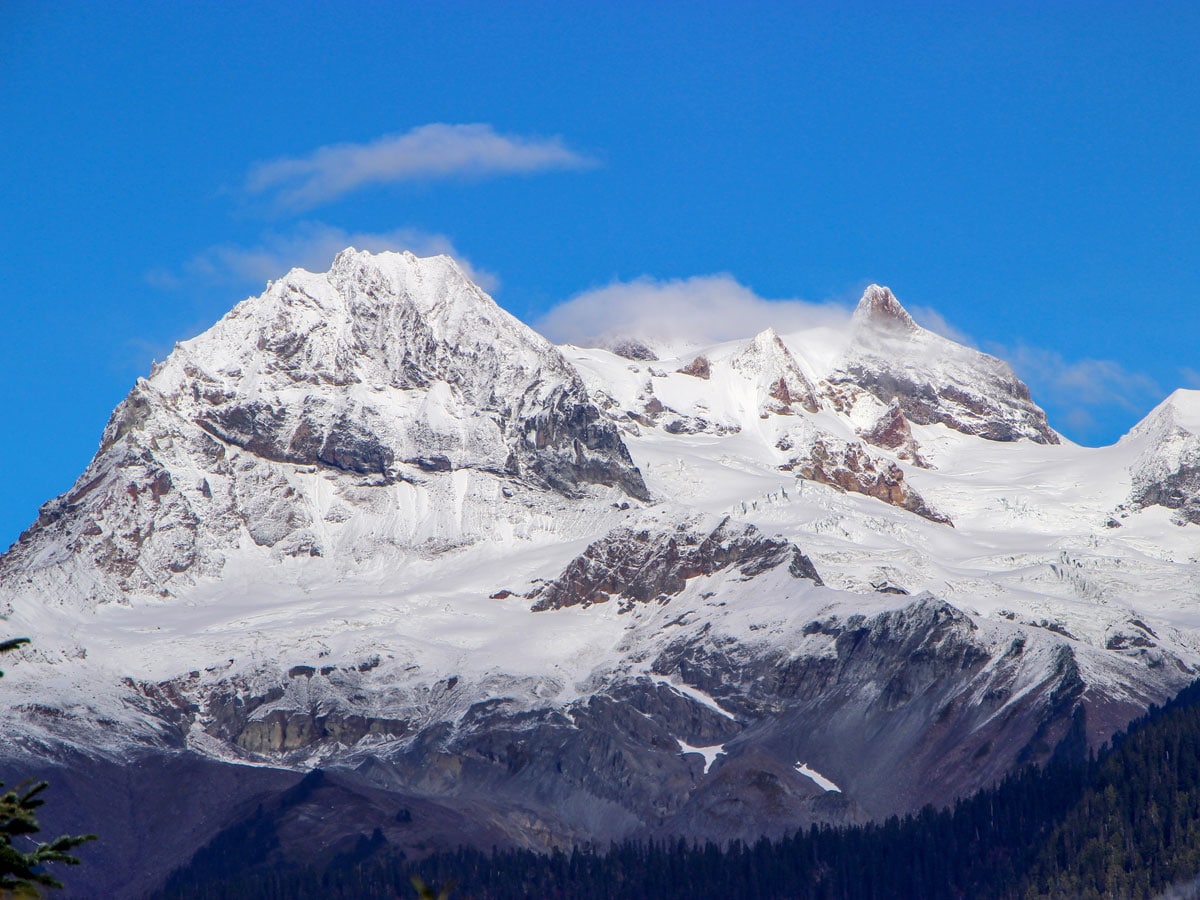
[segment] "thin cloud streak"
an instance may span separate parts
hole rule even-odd
[[[1200,389],[1200,372],[1190,367],[1182,367],[1180,370],[1180,375],[1186,388],[1193,389]]]
[[[1006,360],[1022,380],[1028,384],[1035,402],[1047,409],[1053,426],[1069,431],[1072,438],[1084,442],[1102,435],[1107,440],[1114,439],[1113,426],[1123,422],[1122,431],[1127,431],[1167,394],[1156,381],[1146,374],[1130,370],[1115,360],[1098,359],[1068,360],[1055,351],[1019,344],[1014,347],[991,345],[987,351]]]
[[[992,352],[1007,360],[1022,377],[1047,395],[1059,401],[1068,401],[1080,406],[1114,406],[1133,413],[1144,411],[1146,400],[1160,400],[1165,394],[1156,381],[1147,375],[1130,371],[1114,360],[1092,359],[1069,361],[1055,351],[1020,344],[1013,348],[995,348]]]
[[[567,147],[560,136],[544,138],[497,133],[490,124],[453,124],[435,123],[417,127],[403,134],[387,135],[366,143],[343,143],[324,146],[301,158],[282,158],[253,166],[244,185],[250,195],[270,195],[278,206],[294,211],[313,208],[370,185],[465,177],[479,178],[510,174],[529,174],[542,171],[585,168],[596,165],[596,161]]]
[[[784,332],[826,325],[845,325],[851,313],[841,305],[812,303],[796,299],[770,300],[761,297],[726,273],[671,280],[657,280],[646,276],[629,282],[618,282],[577,295],[552,309],[533,326],[553,341],[581,344],[600,344],[622,337],[636,337],[644,340],[704,344],[749,337],[768,327]]]

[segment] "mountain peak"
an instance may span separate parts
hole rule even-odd
[[[896,298],[888,287],[871,284],[864,292],[854,312],[853,321],[857,324],[865,323],[877,327],[883,327],[891,330],[915,332],[921,329]]]
[[[1200,435],[1200,390],[1180,388],[1174,391],[1166,400],[1163,405],[1169,407],[1175,422],[1180,428],[1193,434]]]
[[[1038,443],[1057,444],[1060,439],[1047,422],[1044,411],[1033,403],[1027,387],[1004,361],[919,327],[888,288],[873,284],[867,288],[854,313],[852,339],[841,362],[826,378],[832,384],[852,384],[872,394],[879,403],[887,405],[897,396],[910,424],[943,424],[957,431],[997,441],[1031,440]]]
[[[773,327],[768,327],[753,337],[731,361],[735,368],[746,373],[765,369],[774,369],[784,365],[791,368],[796,366],[793,355],[776,332]]]
[[[1127,434],[1126,438],[1141,435],[1155,435],[1160,439],[1177,432],[1185,432],[1192,435],[1200,436],[1200,390],[1184,389],[1180,388],[1174,391],[1153,409]]]

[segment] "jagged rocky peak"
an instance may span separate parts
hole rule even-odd
[[[204,377],[220,381],[243,395],[296,383],[315,385],[421,388],[436,380],[449,380],[464,399],[479,405],[493,400],[532,370],[547,369],[551,375],[568,376],[571,370],[552,345],[497,306],[448,256],[419,258],[410,253],[365,253],[350,248],[337,255],[329,272],[316,274],[296,268],[270,285],[265,293],[240,304],[210,330],[180,346],[151,380],[164,391]]]
[[[393,465],[443,459],[445,467],[503,471],[570,495],[587,483],[618,485],[642,500],[648,494],[618,435],[593,406],[578,374],[555,347],[499,307],[446,256],[420,259],[409,253],[370,254],[349,249],[338,255],[330,271],[321,276],[295,269],[260,297],[244,302],[209,332],[182,346],[154,380],[178,395],[192,394],[191,416],[215,437],[267,458],[388,476]]]
[[[864,292],[854,312],[853,321],[854,325],[888,329],[901,332],[916,332],[922,330],[900,303],[888,287],[871,284]]]
[[[825,379],[822,393],[837,410],[854,415],[856,406],[869,394],[872,402],[887,405],[896,399],[910,423],[921,425],[942,424],[956,431],[990,440],[1006,442],[1024,440],[1045,444],[1060,444],[1059,436],[1048,424],[1045,413],[1032,400],[1027,387],[1004,361],[953,341],[918,326],[889,290],[873,285],[865,293],[856,310],[850,344]]]
[[[818,412],[820,405],[815,389],[792,353],[773,328],[769,327],[752,339],[746,347],[730,358],[730,365],[742,375],[757,382],[761,397],[761,413],[764,417],[770,414],[791,414],[795,405],[811,412]]]
[[[1141,451],[1130,467],[1132,482],[1130,505],[1136,509],[1157,505],[1176,511],[1176,522],[1200,524],[1200,391],[1180,389],[1176,391],[1145,417],[1122,441],[1142,444]]]
[[[1177,389],[1149,413],[1133,428],[1125,439],[1143,435],[1152,436],[1159,440],[1174,434],[1200,436],[1200,390],[1186,389]]]

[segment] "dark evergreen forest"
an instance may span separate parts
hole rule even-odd
[[[361,900],[417,896],[410,879],[415,875],[428,884],[455,883],[454,900],[517,898],[680,898],[812,898],[816,900],[884,900],[888,898],[1153,898],[1174,885],[1185,893],[1200,873],[1200,681],[1162,708],[1154,708],[1099,754],[1085,758],[1060,756],[1043,769],[1028,769],[943,811],[928,808],[913,816],[851,828],[813,827],[779,840],[726,846],[680,842],[625,843],[600,851],[580,849],[544,855],[526,851],[485,852],[467,848],[414,861],[389,851],[381,834],[361,838],[358,847],[319,869],[264,870],[256,867],[278,842],[271,815],[263,809],[198,852],[189,866],[176,873],[160,897],[206,900]],[[293,801],[321,780],[317,771],[294,789]]]

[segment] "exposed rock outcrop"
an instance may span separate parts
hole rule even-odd
[[[664,404],[655,393],[652,379],[648,379],[644,387],[637,396],[637,409],[626,410],[625,415],[636,423],[648,427],[660,427],[669,434],[697,434],[704,433],[720,435],[736,433],[740,431],[740,426],[711,420],[703,416],[683,413]]]
[[[751,525],[736,525],[726,518],[710,531],[698,531],[690,525],[667,531],[619,528],[592,544],[557,577],[528,595],[536,611],[603,602],[617,598],[644,602],[681,593],[690,579],[734,567],[747,579],[786,563],[791,576],[822,583],[810,560],[793,544],[780,538],[767,538]]]
[[[859,441],[844,441],[807,429],[794,429],[778,441],[777,448],[791,454],[790,458],[780,466],[781,470],[791,472],[805,479],[832,486],[840,490],[867,495],[940,524],[953,525],[950,519],[930,506],[918,492],[908,484],[901,469],[894,463],[873,454]]]
[[[608,348],[615,354],[624,358],[637,361],[656,361],[658,357],[654,350],[637,338],[626,337],[615,339],[608,343]]]
[[[705,380],[708,380],[711,376],[711,366],[710,362],[706,356],[702,354],[697,356],[689,363],[678,370],[681,373]]]
[[[729,363],[733,369],[756,383],[759,392],[761,416],[795,414],[794,406],[810,412],[817,412],[820,406],[814,387],[791,352],[771,327],[759,334],[741,351],[730,358]]]
[[[894,398],[887,409],[870,429],[860,433],[864,441],[872,445],[893,451],[901,459],[923,468],[929,468],[929,464],[920,455],[919,448],[899,401]]]
[[[1055,752],[1078,755],[1087,751],[1081,724],[1093,715],[1095,728],[1112,713],[1103,697],[1088,697],[1074,650],[1058,636],[1028,633],[1013,627],[1002,642],[985,636],[969,616],[927,593],[898,608],[873,615],[821,618],[808,623],[798,644],[768,660],[710,642],[679,642],[655,660],[656,671],[675,673],[748,723],[738,735],[726,743],[722,769],[736,768],[741,755],[752,748],[779,759],[808,760],[852,798],[859,798],[871,816],[949,801],[954,796],[998,779],[1018,765],[1046,762]],[[883,734],[892,758],[885,764],[876,754]],[[691,809],[713,803],[711,795]],[[819,730],[806,726],[821,721]]]

